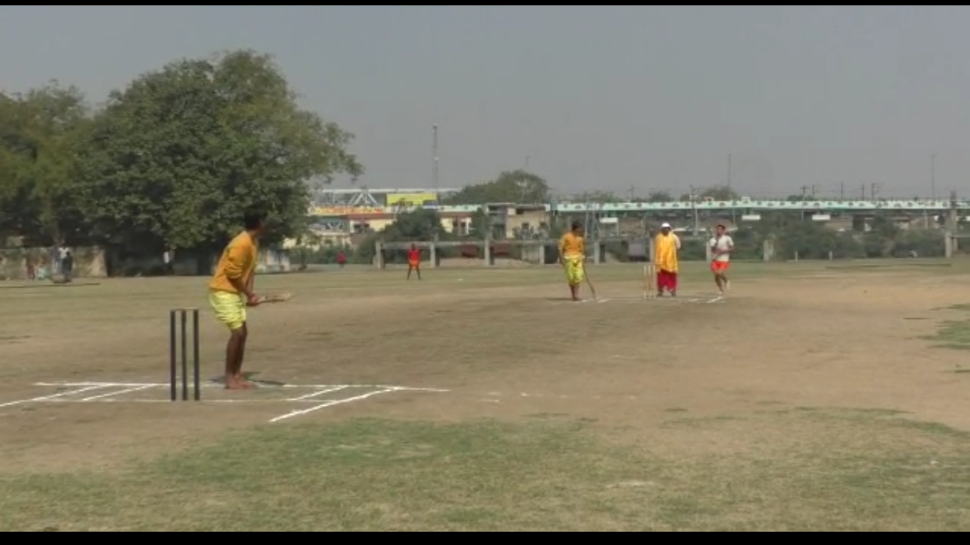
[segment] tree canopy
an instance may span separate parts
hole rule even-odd
[[[515,171],[505,171],[500,173],[496,179],[481,183],[468,185],[450,197],[444,200],[443,204],[463,205],[483,205],[489,203],[544,203],[550,200],[550,189],[546,180],[535,174],[520,169]]]
[[[53,84],[18,95],[0,95],[0,233],[15,233],[30,239],[43,239],[59,241],[83,232],[86,222],[79,208],[73,185],[77,172],[78,136],[90,121],[81,91],[73,87],[65,87]]]
[[[696,198],[700,200],[728,201],[740,199],[738,193],[729,186],[725,185],[717,185],[709,187],[701,188],[696,194]],[[686,193],[681,195],[679,200],[683,202],[689,202],[691,199],[691,193]]]
[[[308,180],[328,182],[337,174],[361,175],[363,168],[348,148],[353,135],[311,111],[301,109],[281,70],[270,57],[250,51],[235,51],[204,59],[181,59],[138,77],[125,88],[111,93],[103,109],[89,110],[79,89],[54,84],[19,95],[0,94],[0,235],[18,235],[48,243],[108,241],[161,248],[196,248],[219,244],[238,226],[245,209],[255,206],[268,211],[276,237],[296,235],[304,229],[309,203]]]

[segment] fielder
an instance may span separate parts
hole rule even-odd
[[[421,260],[421,250],[417,248],[416,244],[412,243],[411,248],[407,251],[408,269],[406,280],[410,280],[412,271],[416,273],[417,278],[420,282],[421,278],[420,264]]]
[[[730,264],[730,255],[734,248],[733,238],[726,234],[726,228],[722,223],[716,226],[716,233],[709,243],[711,249],[712,255],[711,269],[714,275],[715,282],[722,297],[729,286],[729,281],[726,275]]]
[[[656,278],[657,296],[662,297],[665,289],[672,297],[676,297],[678,282],[678,274],[679,268],[678,253],[681,248],[681,242],[678,236],[673,233],[670,223],[664,222],[654,241],[654,252],[653,261],[656,271]]]

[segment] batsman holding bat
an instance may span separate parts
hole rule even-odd
[[[586,279],[585,270],[585,244],[583,236],[584,232],[583,224],[578,221],[574,221],[571,226],[571,231],[562,236],[559,243],[559,262],[563,267],[566,274],[567,284],[570,290],[571,299],[576,302],[580,301],[579,292],[581,286]]]
[[[245,390],[255,388],[253,384],[244,380],[241,371],[243,363],[248,332],[246,321],[246,307],[259,305],[263,301],[254,293],[254,278],[257,260],[258,240],[265,230],[265,213],[253,211],[246,214],[244,220],[244,230],[234,237],[226,247],[220,259],[215,273],[209,284],[209,300],[218,321],[226,325],[230,332],[226,350],[225,373],[225,388],[232,390]]]

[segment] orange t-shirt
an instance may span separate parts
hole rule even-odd
[[[415,265],[420,263],[421,257],[421,253],[420,249],[414,249],[408,251],[407,256],[408,254],[408,260],[409,264]]]
[[[559,248],[560,252],[563,257],[570,257],[585,256],[585,246],[583,237],[577,235],[572,232],[568,232],[560,238]]]
[[[254,273],[257,259],[257,245],[249,233],[244,231],[232,239],[225,249],[220,259],[215,272],[209,284],[210,290],[240,293],[229,280],[240,280],[244,283],[248,281],[249,277]]]

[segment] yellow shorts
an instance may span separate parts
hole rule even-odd
[[[584,261],[584,256],[565,256],[565,270],[568,284],[571,286],[577,286],[582,284],[585,278]]]
[[[209,301],[215,313],[217,321],[224,324],[231,330],[236,330],[242,327],[245,323],[247,318],[246,313],[246,301],[245,296],[229,292],[214,290],[209,290]]]

